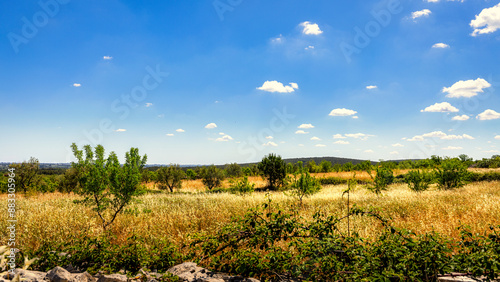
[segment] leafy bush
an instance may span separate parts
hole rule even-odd
[[[222,182],[223,181],[225,177],[224,175],[224,171],[218,168],[214,165],[210,166],[201,168],[199,174],[201,176],[203,184],[210,190],[214,188],[214,187],[218,187],[221,186]]]
[[[243,179],[232,183],[231,187],[229,189],[230,192],[236,194],[249,194],[255,191],[255,183],[250,183],[247,176],[244,176]]]
[[[381,194],[382,191],[387,190],[388,185],[392,184],[394,181],[394,177],[393,172],[390,168],[386,167],[377,167],[376,170],[376,174],[374,178],[372,176],[370,171],[369,173],[373,180],[373,184],[368,185],[368,189],[378,195]]]
[[[225,170],[228,177],[232,177],[234,178],[241,177],[243,174],[242,168],[236,163],[232,163],[230,164],[226,164],[225,166]]]
[[[319,182],[316,178],[311,176],[308,172],[301,174],[300,178],[296,180],[291,183],[291,190],[292,188],[294,194],[299,198],[300,202],[302,202],[303,197],[308,196],[309,196],[318,192],[321,190],[321,186]]]
[[[441,165],[435,169],[435,178],[440,188],[446,190],[461,187],[465,185],[465,180],[467,179],[468,175],[467,167],[462,162],[457,159],[451,159],[447,158],[441,161]]]
[[[338,177],[324,177],[322,178],[317,178],[317,179],[321,185],[336,185],[343,184],[347,183],[348,180]]]
[[[405,182],[407,183],[409,188],[413,191],[417,192],[421,192],[427,190],[430,184],[432,183],[433,179],[432,174],[424,171],[414,170],[412,170],[407,173],[404,178]]]
[[[277,156],[274,154],[269,154],[268,156],[264,157],[260,163],[258,164],[258,168],[262,175],[266,177],[268,181],[269,185],[269,189],[274,190],[283,185],[286,174],[286,163],[282,160],[281,156]]]

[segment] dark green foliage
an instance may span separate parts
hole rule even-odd
[[[268,183],[269,185],[269,189],[274,190],[283,185],[286,174],[286,165],[284,161],[283,161],[281,157],[274,154],[269,154],[268,156],[264,157],[260,163],[258,164],[258,168],[260,172],[261,172],[263,176],[267,177]]]
[[[74,168],[70,168],[65,171],[65,172],[58,184],[58,188],[57,188],[59,192],[67,192],[65,193],[73,192],[77,192],[77,189],[79,189],[79,177],[78,170]]]
[[[230,164],[226,164],[225,167],[226,175],[229,177],[234,178],[241,177],[243,174],[242,168],[236,163],[232,163]]]
[[[232,181],[231,185],[232,186],[228,189],[230,193],[237,194],[249,194],[255,191],[255,184],[248,181],[248,177],[244,176],[242,180],[234,181]]]
[[[302,202],[303,197],[308,196],[309,196],[318,192],[321,190],[321,185],[319,181],[314,177],[310,176],[311,175],[307,172],[301,174],[300,178],[296,180],[291,183],[291,190],[292,188],[294,194],[299,198],[300,202]]]
[[[342,170],[343,171],[350,171],[354,170],[354,164],[353,166],[352,162],[348,162],[344,164],[343,163]]]
[[[161,190],[168,189],[172,192],[176,189],[180,189],[182,185],[182,180],[186,178],[185,172],[181,169],[179,165],[176,164],[165,167],[163,167],[157,170],[156,182]]]
[[[218,168],[214,165],[212,165],[207,167],[207,166],[200,168],[199,173],[199,174],[202,179],[203,184],[210,190],[214,188],[214,187],[218,187],[221,186],[222,182],[225,178],[223,170]]]
[[[432,174],[424,171],[414,170],[412,170],[407,173],[404,177],[405,182],[409,185],[408,186],[411,190],[416,192],[420,192],[424,191],[428,189],[433,180]]]
[[[382,191],[387,190],[388,185],[392,184],[394,181],[394,177],[393,172],[390,168],[384,167],[377,167],[376,170],[376,174],[374,178],[372,177],[373,181],[373,183],[368,185],[368,189],[378,195],[380,195]],[[372,176],[370,172],[369,171],[370,176]]]
[[[318,178],[318,182],[319,181],[321,185],[336,185],[343,184],[347,183],[348,180],[338,177],[324,177],[322,178]]]
[[[500,172],[495,172],[491,171],[491,172],[482,173],[472,172],[468,172],[468,173],[465,180],[468,182],[488,181],[500,181]]]
[[[193,169],[187,169],[186,171],[186,175],[187,179],[192,180],[197,179],[198,175],[196,173]]]
[[[76,170],[79,177],[78,181],[81,188],[76,192],[85,197],[84,200],[75,202],[91,205],[100,218],[104,230],[114,221],[116,217],[138,194],[141,175],[141,171],[145,164],[147,159],[146,155],[140,157],[138,148],[132,148],[125,155],[126,162],[121,166],[115,153],[111,152],[106,160],[103,146],[97,145],[94,152],[89,144],[84,146],[85,156],[83,151],[78,150],[77,144],[73,143],[71,147],[78,162],[72,163],[72,167]]]
[[[320,166],[320,172],[327,173],[331,171],[332,171],[332,163],[330,161],[324,160],[320,163],[319,168]]]
[[[37,176],[39,169],[39,163],[38,159],[32,157],[27,161],[20,163],[13,163],[8,166],[15,169],[15,177],[16,189],[20,189],[25,193],[30,189],[34,189],[35,184],[37,180]]]
[[[442,161],[440,167],[435,168],[435,178],[440,188],[446,190],[461,187],[465,185],[465,181],[468,177],[468,173],[466,165],[457,159],[451,159],[447,158]]]

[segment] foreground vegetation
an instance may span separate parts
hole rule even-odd
[[[465,158],[432,158],[426,161],[430,166],[416,166],[408,169],[398,168],[391,163],[374,166],[368,162],[357,164],[358,171],[314,172],[300,164],[285,164],[278,155],[266,156],[259,165],[246,171],[234,164],[222,169],[212,166],[186,172],[176,165],[160,168],[155,175],[142,169],[147,156],[140,157],[136,148],[127,153],[125,165],[120,166],[113,152],[106,159],[102,147],[85,147],[85,155],[75,146],[74,151],[79,161],[61,177],[62,192],[41,192],[35,180],[36,173],[30,174],[31,183],[25,183],[26,191],[17,195],[17,243],[21,252],[17,258],[20,264],[25,258],[39,257],[32,267],[39,270],[47,270],[57,265],[70,265],[92,272],[100,270],[115,272],[123,269],[132,274],[143,268],[164,271],[174,264],[189,260],[215,270],[276,281],[287,278],[318,281],[335,280],[362,281],[385,280],[434,281],[437,275],[454,271],[495,278],[500,272],[500,173],[495,169],[472,168],[472,160]],[[7,243],[7,210],[0,214],[1,244]],[[16,166],[18,172],[37,168],[35,163]]]

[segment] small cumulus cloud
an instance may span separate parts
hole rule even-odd
[[[205,126],[206,129],[210,129],[217,128],[217,125],[214,123],[210,123]]]
[[[475,19],[470,22],[470,26],[474,29],[472,36],[476,36],[480,34],[485,34],[492,33],[499,29],[500,29],[500,2],[498,4],[492,7],[483,9],[478,16],[476,15]]]
[[[332,136],[334,137],[332,138],[337,139],[344,139],[348,137],[343,136],[340,134],[336,134]]]
[[[262,144],[262,146],[266,146],[273,147],[279,146],[274,142],[270,141],[264,144]]]
[[[311,50],[315,48],[315,46],[310,45],[306,47],[305,46],[305,50]]]
[[[317,144],[314,146],[319,147],[326,147],[326,145],[322,144]]]
[[[368,85],[370,86],[366,86],[366,89],[370,90],[379,88],[375,85]]]
[[[493,138],[499,140],[500,140],[500,135],[497,135]]]
[[[264,138],[271,140],[275,137],[272,136],[267,136]]]
[[[411,16],[414,20],[421,17],[428,17],[432,12],[428,9],[423,9],[423,10],[412,12]]]
[[[458,116],[454,116],[452,119],[452,120],[461,121],[465,121],[469,119],[469,116],[465,115],[456,115]]]
[[[113,57],[109,56],[103,56],[103,59],[106,60],[112,60]]]
[[[74,82],[73,87],[81,87],[81,84],[79,83],[75,83]]]
[[[398,155],[400,153],[397,151],[393,151],[388,154],[394,155]]]
[[[412,138],[406,140],[409,141],[424,141],[426,137],[427,138],[438,138],[444,140],[459,140],[466,139],[471,140],[475,139],[475,138],[467,134],[457,135],[449,135],[441,131],[434,131],[432,132],[426,133],[421,135],[417,135]]]
[[[476,118],[476,119],[481,120],[490,120],[499,119],[500,117],[500,113],[497,112],[493,110],[489,109],[488,109],[483,112],[477,115]]]
[[[307,134],[310,132],[306,132],[303,130],[298,130],[294,133],[297,134]]]
[[[444,147],[441,149],[446,150],[459,150],[463,149],[463,147],[455,146],[447,146],[449,147]]]
[[[500,153],[500,151],[496,150],[486,150],[488,151],[483,151],[481,152],[488,153]]]
[[[146,103],[145,105],[146,107],[150,107],[153,106],[153,103]]]
[[[311,137],[310,140],[316,141],[320,141],[321,139],[315,136],[313,137]]]
[[[366,150],[363,151],[366,153],[373,153],[374,151],[370,149]]]
[[[374,135],[367,134],[361,133],[357,133],[353,134],[345,134],[346,137],[358,139],[365,140],[369,139],[367,138],[369,137],[373,137]]]
[[[181,132],[185,132],[186,131],[180,128],[175,130],[177,131],[175,132],[183,133]]]
[[[291,93],[298,89],[298,84],[293,82],[288,85],[282,85],[284,84],[275,80],[273,81],[265,81],[262,86],[256,89],[260,90],[273,93],[273,92],[284,93]]]
[[[405,146],[399,143],[394,143],[396,144],[392,144],[391,146],[396,147],[403,147]]]
[[[443,43],[437,43],[433,45],[432,48],[443,49],[451,47],[447,44]]]
[[[335,144],[337,144],[346,145],[351,143],[349,141],[339,140],[335,142],[333,143]]]
[[[215,140],[217,142],[227,142],[231,140],[233,140],[233,138],[232,137],[228,135],[223,135],[225,136],[220,137]]]
[[[279,36],[271,39],[271,43],[276,44],[280,44],[284,42],[285,41],[285,37],[284,39],[283,35],[280,34]]]
[[[310,129],[315,127],[311,124],[302,124],[298,126],[298,128],[303,129]]]
[[[165,135],[170,137],[175,135],[172,133],[168,133]]]
[[[300,27],[301,25],[303,28],[302,33],[308,35],[318,35],[324,32],[319,28],[318,24],[307,21],[300,23]]]
[[[461,80],[455,83],[450,87],[444,87],[442,90],[443,93],[448,93],[445,97],[452,98],[459,98],[463,97],[468,98],[475,96],[480,92],[484,92],[483,89],[491,86],[492,85],[482,78],[478,78],[475,80],[467,80],[465,81]]]
[[[447,102],[444,102],[440,103],[436,103],[433,105],[427,107],[423,110],[420,111],[423,112],[458,112],[459,110]]]
[[[127,130],[125,129],[117,129],[113,131],[117,132],[124,132]]]
[[[351,116],[356,114],[358,112],[356,111],[344,108],[336,108],[338,109],[333,109],[329,114],[329,116]]]

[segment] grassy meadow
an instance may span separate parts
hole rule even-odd
[[[255,192],[249,195],[238,195],[226,193],[206,193],[200,180],[190,180],[183,183],[182,189],[174,193],[155,190],[154,183],[148,183],[149,193],[141,196],[122,213],[118,217],[110,228],[115,235],[114,244],[120,244],[133,234],[151,241],[162,239],[170,240],[179,246],[190,242],[190,235],[200,231],[214,233],[232,217],[242,215],[250,208],[254,208],[271,199],[274,204],[287,208],[299,209],[301,214],[307,218],[312,216],[318,210],[328,214],[343,216],[347,213],[347,195],[341,196],[347,185],[326,185],[320,192],[305,199],[301,206],[296,197],[283,192]],[[404,184],[393,184],[378,197],[360,185],[350,195],[350,204],[364,208],[375,207],[385,218],[392,218],[392,225],[409,229],[418,233],[433,231],[455,238],[459,235],[457,227],[468,224],[473,232],[484,233],[490,225],[500,225],[500,181],[472,183],[454,190],[440,190],[434,185],[427,191],[419,193],[413,192]],[[73,235],[81,233],[91,234],[97,236],[102,233],[100,220],[90,207],[73,203],[79,196],[73,194],[51,193],[22,195],[20,192],[17,196],[17,244],[20,249],[36,250],[43,242],[56,244],[70,241]],[[358,217],[351,220],[351,228],[364,237],[373,238],[381,231],[381,225],[366,217]],[[7,236],[7,206],[3,205],[0,215],[1,245],[5,245]],[[250,181],[256,183],[256,187],[265,187],[265,181],[259,177],[249,177]],[[325,175],[346,178],[353,177],[350,171]],[[362,180],[367,180],[368,174],[357,172],[356,177]],[[0,195],[1,200],[6,202],[7,195]],[[396,175],[406,171],[395,171]],[[324,173],[315,176],[325,177]],[[227,181],[223,185],[230,185]]]

